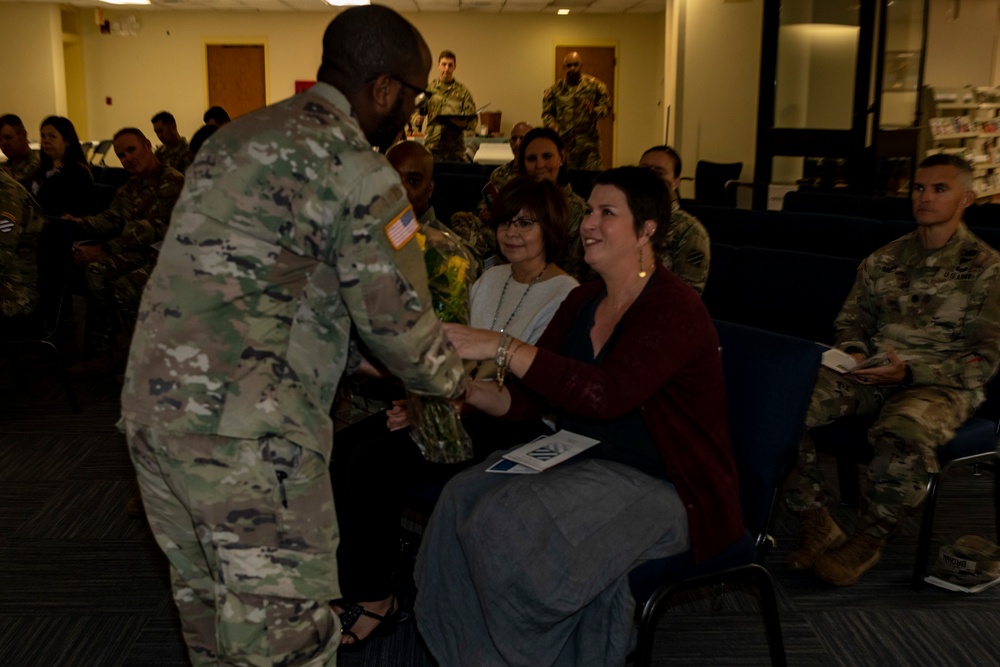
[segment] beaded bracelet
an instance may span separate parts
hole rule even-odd
[[[497,373],[496,378],[498,385],[498,389],[502,389],[507,368],[507,355],[508,347],[512,339],[510,335],[504,332],[501,335],[496,354]]]

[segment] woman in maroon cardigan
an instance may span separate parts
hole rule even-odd
[[[423,636],[440,664],[624,665],[634,604],[628,589],[627,572],[643,561],[691,550],[696,562],[719,554],[743,535],[736,468],[728,440],[721,361],[714,326],[698,295],[666,269],[655,265],[654,252],[670,221],[670,199],[665,184],[645,168],[625,167],[598,176],[581,229],[585,260],[602,277],[571,292],[535,347],[494,332],[449,325],[449,337],[466,360],[495,359],[508,370],[503,386],[470,383],[466,403],[489,414],[513,419],[554,412],[557,426],[599,440],[599,444],[567,462],[538,475],[486,474],[499,455],[451,480],[427,528],[417,565],[417,619]]]

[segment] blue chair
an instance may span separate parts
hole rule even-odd
[[[761,564],[773,540],[768,533],[777,496],[784,479],[797,457],[800,436],[822,351],[815,343],[758,329],[715,320],[721,346],[727,393],[728,420],[732,444],[739,471],[741,503],[746,531],[743,539],[719,556],[695,566],[689,553],[645,563],[630,573],[630,585],[636,601],[645,600],[639,620],[639,638],[634,658],[636,667],[650,665],[655,624],[667,601],[680,592],[738,582],[752,587],[758,593],[772,664],[785,666],[786,662],[773,584],[770,574]]]
[[[1000,470],[1000,453],[997,448],[998,420],[974,416],[960,428],[952,440],[936,450],[940,471],[929,476],[911,582],[912,589],[918,590],[923,586],[927,569],[938,489],[943,476],[952,466],[992,464],[994,471],[994,506],[997,535],[1000,539],[1000,478],[997,474]],[[837,460],[841,502],[855,507],[860,499],[857,465],[868,465],[874,454],[866,434],[874,421],[869,415],[842,419],[829,425],[812,429],[810,433],[818,450],[836,456]]]

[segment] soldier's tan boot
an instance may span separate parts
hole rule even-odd
[[[828,551],[817,558],[813,571],[822,580],[835,586],[847,586],[853,584],[879,561],[886,542],[886,538],[878,538],[858,531],[840,547]]]
[[[798,547],[787,556],[786,563],[787,569],[794,571],[806,571],[812,569],[818,557],[829,549],[838,546],[844,542],[846,536],[830,515],[826,508],[815,509],[799,513],[801,525]]]

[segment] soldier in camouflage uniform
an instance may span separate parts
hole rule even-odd
[[[565,77],[544,92],[542,104],[542,124],[560,133],[565,145],[570,169],[589,170],[602,170],[599,132],[597,122],[611,113],[612,103],[605,84],[594,77],[583,73],[579,53],[572,52],[564,58]]]
[[[0,317],[6,318],[31,313],[38,301],[37,253],[39,236],[46,222],[46,218],[40,207],[23,186],[5,172],[0,171]]]
[[[40,152],[31,149],[28,141],[26,129],[21,119],[13,114],[0,115],[0,149],[8,159],[0,165],[0,171],[4,171],[26,188],[29,188],[33,176],[41,164]]]
[[[414,393],[450,399],[464,395],[462,366],[432,311],[414,217],[396,173],[371,145],[389,145],[414,109],[431,65],[431,55],[416,29],[390,9],[374,5],[339,12],[325,31],[318,83],[308,91],[245,116],[223,127],[198,153],[177,206],[156,267],[144,293],[122,393],[123,420],[151,528],[171,564],[174,594],[192,661],[197,665],[334,665],[341,627],[329,601],[340,595],[335,554],[338,538],[328,467],[333,434],[329,410],[345,367],[351,326],[377,360]]]
[[[432,83],[428,90],[430,94],[415,117],[413,125],[419,127],[422,122],[422,116],[426,116],[426,127],[424,144],[437,161],[469,162],[463,135],[463,131],[476,120],[476,107],[471,94],[465,86],[454,79],[454,71],[456,67],[456,57],[454,53],[446,50],[440,54],[438,64],[440,78]]]
[[[710,266],[710,238],[707,231],[697,218],[681,209],[678,201],[679,173],[679,158],[672,148],[665,146],[659,146],[648,149],[642,156],[639,165],[652,169],[667,185],[672,195],[672,211],[670,224],[666,234],[657,245],[655,250],[661,263],[699,293],[703,293]]]
[[[102,213],[81,218],[63,217],[76,221],[78,237],[88,240],[74,244],[74,260],[84,268],[88,292],[88,332],[92,351],[96,353],[96,359],[74,366],[75,373],[114,369],[110,356],[116,335],[120,330],[127,342],[135,325],[141,294],[156,260],[157,251],[154,247],[164,239],[170,216],[185,181],[182,174],[159,161],[153,152],[150,142],[138,128],[124,128],[114,135],[113,141],[115,153],[131,176],[115,195],[108,209]]]
[[[153,125],[154,132],[162,145],[156,149],[156,157],[162,163],[175,169],[183,174],[191,164],[194,158],[187,140],[179,134],[174,116],[168,112],[162,111],[154,116],[151,121]]]
[[[479,218],[486,223],[490,223],[489,209],[500,190],[509,182],[521,174],[518,164],[518,158],[520,147],[524,137],[533,128],[528,123],[519,122],[510,129],[509,143],[513,156],[512,160],[498,167],[492,171],[488,179],[487,185],[484,189],[484,198],[476,212]]]
[[[913,207],[918,229],[877,251],[862,263],[854,287],[836,321],[837,347],[861,362],[882,354],[885,363],[839,375],[825,367],[820,371],[806,420],[806,430],[852,414],[878,415],[868,435],[875,453],[868,470],[869,487],[856,532],[848,540],[825,509],[824,480],[816,464],[816,451],[809,435],[803,435],[798,466],[786,485],[786,503],[803,520],[800,546],[788,556],[787,566],[794,570],[812,569],[821,579],[835,585],[850,585],[878,561],[886,540],[896,530],[905,512],[917,506],[925,495],[929,472],[938,471],[935,449],[949,441],[984,398],[983,387],[995,373],[1000,362],[1000,254],[969,232],[962,221],[963,210],[974,201],[971,166],[953,155],[934,155],[922,161],[914,180]]]

